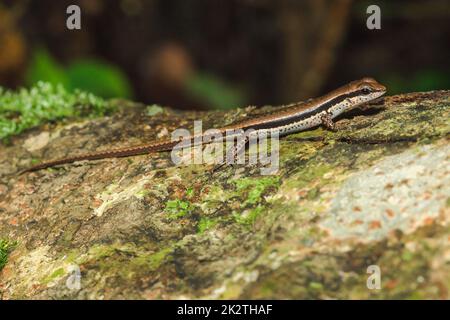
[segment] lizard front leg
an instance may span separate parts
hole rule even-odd
[[[327,112],[325,113],[323,113],[320,118],[323,126],[329,130],[332,131],[337,131],[336,126],[331,117],[331,114]]]

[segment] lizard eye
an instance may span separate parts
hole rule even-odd
[[[369,95],[367,94],[371,93],[371,91],[369,87],[363,87],[362,89],[362,93],[365,95]]]

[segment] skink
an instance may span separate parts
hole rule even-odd
[[[368,101],[378,98],[386,92],[386,87],[371,78],[366,77],[349,83],[320,97],[303,102],[295,103],[283,107],[278,111],[252,118],[217,129],[224,134],[232,130],[245,130],[252,129],[257,133],[264,131],[269,133],[277,130],[280,136],[306,130],[321,125],[333,131],[335,127],[333,119],[346,111]],[[72,157],[64,158],[41,163],[24,170],[20,173],[34,171],[58,165],[70,163],[83,160],[92,160],[119,157],[124,157],[171,150],[183,140],[161,140],[149,144],[76,155]],[[199,137],[192,136],[189,140],[203,141],[209,139],[198,139]],[[199,138],[207,138],[203,133]]]

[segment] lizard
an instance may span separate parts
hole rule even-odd
[[[220,133],[225,134],[230,131],[253,129],[254,133],[277,131],[281,136],[306,130],[321,125],[330,130],[335,130],[334,118],[347,111],[357,106],[382,96],[386,91],[386,87],[369,77],[365,77],[359,80],[353,81],[334,90],[322,96],[302,102],[293,103],[285,106],[276,111],[251,118],[219,128]],[[160,140],[148,144],[75,155],[70,157],[47,161],[30,167],[20,172],[20,174],[78,161],[123,157],[166,151],[170,151],[182,142],[183,138],[177,140]],[[202,141],[207,140],[198,138],[208,138],[204,133],[200,136],[195,136],[185,139],[187,143],[200,140],[200,144],[207,143]],[[249,141],[247,136],[243,143],[236,147],[233,153],[234,157],[245,145]]]

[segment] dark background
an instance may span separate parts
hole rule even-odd
[[[104,97],[126,97],[149,104],[156,103],[184,109],[230,108],[252,104],[281,104],[316,96],[342,84],[366,76],[371,76],[387,86],[390,93],[450,88],[450,65],[448,60],[450,45],[450,0],[419,1],[283,0],[278,1],[260,0],[81,0],[77,1],[49,0],[0,0],[0,85],[9,88],[28,86],[39,80],[61,83],[70,89],[81,88]],[[82,30],[67,30],[66,25],[66,7],[74,3],[81,7]],[[368,30],[366,26],[366,8],[372,3],[380,6],[382,15],[381,30]]]

